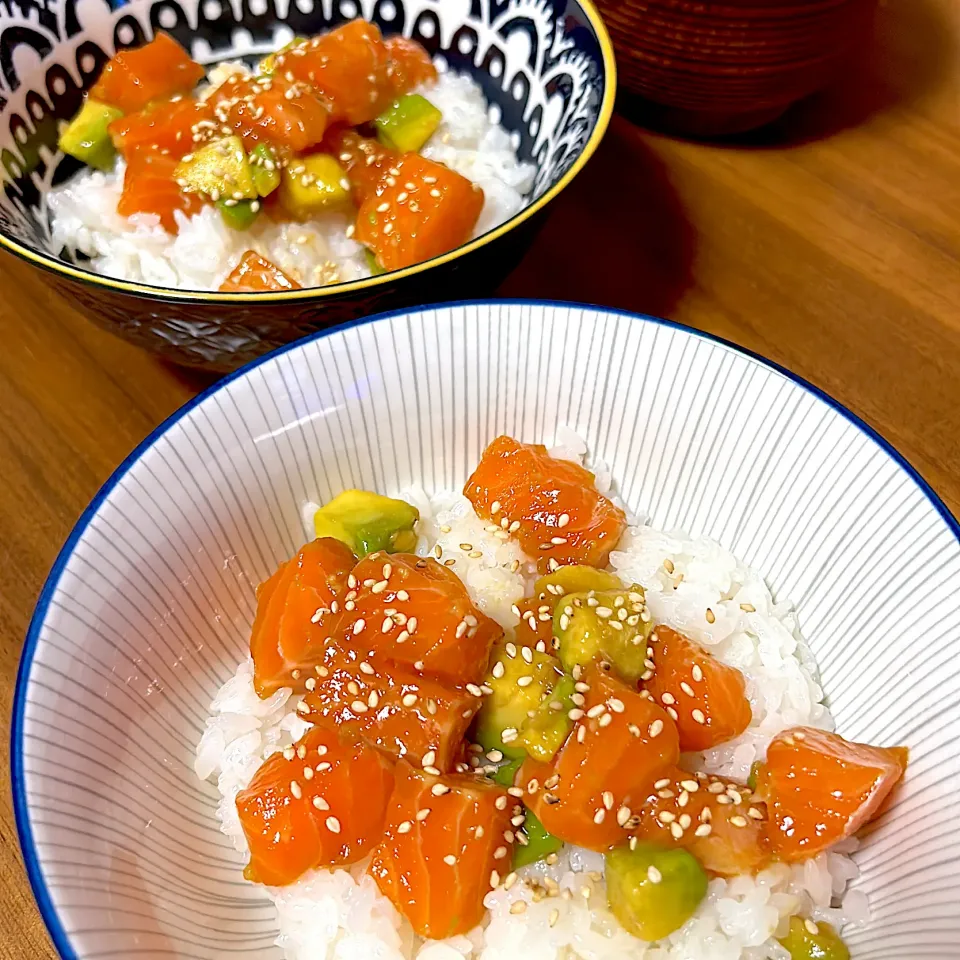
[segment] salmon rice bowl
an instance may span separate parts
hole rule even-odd
[[[357,19],[316,37],[297,37],[251,66],[236,60],[205,69],[164,32],[140,48],[121,50],[109,61],[75,117],[60,133],[59,148],[87,167],[46,195],[53,244],[71,261],[81,261],[101,275],[171,288],[246,293],[290,290],[346,282],[413,265],[448,252],[510,219],[525,206],[537,168],[518,159],[517,138],[511,138],[474,80],[433,61],[418,43],[401,37],[384,38],[375,24]]]
[[[763,579],[715,542],[651,528],[619,501],[604,463],[585,464],[587,450],[577,435],[563,429],[551,448],[497,436],[460,490],[344,491],[326,504],[304,503],[305,545],[259,586],[249,654],[215,698],[195,755],[196,776],[217,781],[219,826],[235,847],[238,870],[276,905],[278,943],[289,960],[763,960],[846,960],[842,926],[870,922],[867,898],[848,884],[856,878],[857,831],[883,811],[908,765],[906,749],[849,742],[835,732],[815,665],[788,601],[773,597]]]

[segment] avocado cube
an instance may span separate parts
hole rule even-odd
[[[113,166],[116,152],[108,131],[109,124],[123,116],[122,111],[92,99],[87,99],[80,111],[61,134],[58,144],[60,150],[90,166],[108,172]]]
[[[573,721],[569,719],[569,712],[574,706],[572,699],[575,689],[575,682],[571,676],[565,675],[558,680],[550,693],[541,700],[532,717],[528,718],[523,724],[516,742],[532,757],[539,762],[549,762],[563,744],[573,727]]]
[[[281,180],[281,175],[276,154],[268,144],[259,143],[249,156],[251,172],[256,190],[260,197],[266,197],[279,187]]]
[[[259,201],[253,200],[234,200],[230,198],[221,198],[215,204],[221,215],[223,222],[233,229],[241,231],[249,229],[258,217],[260,206]]]
[[[184,188],[208,196],[214,201],[224,198],[238,200],[253,200],[258,196],[245,150],[239,137],[231,136],[209,143],[181,161],[175,171],[175,176]]]
[[[350,186],[344,170],[330,154],[317,153],[291,161],[282,172],[279,193],[281,203],[288,213],[299,219],[306,219],[321,212],[347,207],[350,202]]]
[[[415,548],[417,539],[414,527],[419,518],[419,510],[404,501],[383,496],[375,493],[353,489],[345,491],[318,510],[314,517],[314,525],[317,537],[331,537],[344,543],[360,558],[377,551],[398,552],[410,552]]]
[[[404,153],[419,151],[434,133],[442,119],[442,112],[425,98],[417,94],[409,94],[398,98],[390,107],[374,120],[378,139],[385,145]]]

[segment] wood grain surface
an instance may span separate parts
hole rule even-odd
[[[956,0],[891,0],[881,9],[876,40],[836,88],[796,108],[775,129],[722,146],[692,144],[645,132],[618,115],[597,157],[560,199],[533,250],[500,292],[506,295],[582,300],[666,316],[735,341],[782,364],[826,390],[873,425],[906,456],[955,512],[960,510],[960,7]],[[49,290],[42,274],[4,254],[0,258],[0,706],[5,741],[21,644],[35,600],[59,547],[88,500],[133,446],[212,378],[168,367],[92,326]],[[0,959],[55,957],[23,873],[9,800],[8,766],[4,757],[0,781]]]

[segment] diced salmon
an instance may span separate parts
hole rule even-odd
[[[280,75],[269,77],[238,79],[230,76],[210,99],[222,136],[227,128],[242,139],[246,148],[251,151],[261,141],[298,153],[302,152],[320,143],[324,137],[330,118],[327,108],[316,93],[302,83],[291,82]]]
[[[251,250],[247,250],[237,265],[219,288],[220,292],[247,293],[301,289],[301,284],[289,277],[275,265]]]
[[[628,826],[632,834],[643,840],[666,846],[680,846],[688,848],[708,871],[723,876],[734,876],[759,870],[770,860],[770,853],[765,831],[766,807],[754,797],[747,785],[701,773],[693,774],[677,768],[665,771],[652,783],[632,814]]]
[[[322,866],[342,866],[363,859],[381,839],[385,814],[393,786],[392,763],[382,753],[361,741],[343,739],[333,727],[313,726],[295,746],[270,756],[261,766],[248,787],[237,795],[236,804],[251,856],[245,874],[248,879],[270,885],[285,885],[296,881],[305,871]]]
[[[331,646],[322,665],[315,668],[316,677],[307,684],[311,689],[304,698],[303,717],[309,721],[322,719],[367,740],[395,757],[449,772],[460,757],[463,738],[480,704],[480,699],[461,687],[422,676],[397,664],[389,664],[379,658],[359,656],[353,649],[341,650]]]
[[[519,621],[515,631],[517,643],[537,648],[544,652],[553,651],[553,613],[559,598],[548,594],[537,597],[524,598],[516,604],[516,609],[519,613]]]
[[[314,665],[322,660],[329,638],[340,624],[342,598],[347,591],[347,578],[355,562],[353,553],[339,540],[324,537],[305,544],[291,560],[283,564],[258,590],[258,605],[250,640],[250,650],[254,663],[254,685],[259,696],[264,699],[285,685],[303,691],[306,679],[313,674]]]
[[[91,98],[118,108],[125,113],[132,113],[142,109],[152,101],[191,91],[204,76],[204,68],[192,61],[182,47],[166,33],[158,33],[153,41],[139,48],[119,51],[105,66],[98,80],[90,92]]]
[[[355,237],[372,251],[379,266],[388,271],[410,266],[444,254],[467,242],[471,237],[483,207],[484,196],[481,188],[447,167],[414,153],[404,154],[394,165],[397,175],[384,178],[377,187],[375,194],[367,197],[357,216]]]
[[[414,90],[423,84],[437,81],[437,72],[427,51],[415,41],[398,35],[384,40],[388,56],[387,71],[392,97],[399,97]]]
[[[745,696],[745,679],[740,671],[716,659],[704,647],[663,625],[658,625],[648,639],[654,665],[653,677],[644,682],[645,688],[665,707],[677,724],[682,752],[705,751],[735,737],[748,727],[752,718],[752,710]]]
[[[757,775],[757,796],[766,800],[770,813],[768,828],[771,847],[775,855],[786,861],[807,859],[852,835],[876,815],[884,801],[906,770],[909,752],[903,747],[883,748],[847,741],[838,735],[814,728],[800,727],[785,731],[774,738],[767,751],[767,758]]]
[[[121,196],[117,205],[117,213],[127,217],[141,213],[153,214],[159,216],[161,225],[170,233],[177,233],[179,228],[174,213],[179,210],[188,217],[202,210],[203,202],[196,194],[183,191],[176,181],[175,170],[179,161],[173,156],[143,150],[134,152],[128,159]]]
[[[527,760],[521,768],[515,783],[525,791],[525,801],[550,833],[578,846],[602,851],[624,842],[627,835],[626,824],[643,799],[650,784],[676,766],[680,754],[676,727],[664,710],[643,693],[639,693],[594,662],[581,673],[581,682],[588,684],[583,711],[572,732],[549,765]]]
[[[435,560],[402,553],[390,554],[378,552],[363,559],[353,571],[348,596],[350,608],[341,630],[351,647],[457,684],[481,683],[488,668],[492,643],[503,635],[502,628],[474,605],[464,585],[452,571]]]
[[[338,127],[328,133],[325,139],[325,145],[328,151],[337,158],[346,171],[354,202],[359,208],[370,197],[375,195],[378,186],[391,170],[398,169],[393,165],[400,159],[400,154],[385,146],[375,139],[364,137],[356,131],[342,127]]]
[[[504,876],[510,871],[513,832],[511,826],[514,803],[504,789],[477,775],[457,774],[436,777],[416,770],[402,760],[397,766],[395,788],[389,804],[383,839],[373,854],[370,871],[381,891],[407,919],[417,934],[430,939],[441,939],[468,932],[482,920],[485,910],[482,899],[490,889],[493,870]]]
[[[292,74],[295,79],[318,90],[326,98],[332,118],[354,126],[372,121],[389,104],[391,93],[387,71],[388,59],[387,49],[376,25],[358,19],[347,23],[336,29],[298,45],[277,57],[276,75]]]
[[[541,571],[575,563],[603,568],[626,527],[626,517],[623,511],[596,490],[593,474],[574,462],[551,458],[543,445],[522,443],[502,435],[488,445],[476,469],[465,485],[464,492],[480,516],[498,523],[505,519],[518,526],[514,532],[524,551],[537,558]]]
[[[166,151],[174,157],[181,158],[192,151],[200,140],[207,137],[213,120],[213,110],[208,104],[188,97],[179,97],[163,102],[153,103],[142,110],[115,120],[109,125],[109,133],[116,149],[127,158],[136,150]]]

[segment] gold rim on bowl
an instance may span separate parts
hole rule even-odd
[[[238,303],[299,301],[347,294],[396,282],[471,253],[498,239],[539,212],[571,182],[595,152],[607,129],[613,112],[616,94],[617,72],[613,45],[601,15],[592,0],[577,0],[593,29],[601,50],[604,70],[604,92],[595,127],[579,155],[566,173],[553,186],[507,221],[477,238],[445,254],[409,267],[366,278],[327,286],[288,291],[248,293],[225,293],[218,291],[185,290],[116,279],[85,270],[52,255],[33,250],[0,233],[0,246],[23,259],[49,271],[91,285],[143,297],[202,302]]]

